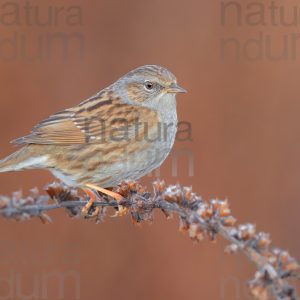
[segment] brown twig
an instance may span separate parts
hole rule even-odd
[[[254,279],[249,282],[249,287],[254,298],[261,300],[273,298],[280,300],[286,299],[293,300],[298,299],[295,288],[289,284],[290,279],[298,278],[299,265],[295,259],[290,256],[288,252],[277,248],[271,248],[271,242],[268,234],[256,231],[253,224],[236,225],[236,219],[232,216],[227,201],[213,199],[207,203],[194,193],[191,188],[178,186],[180,185],[166,187],[164,181],[155,181],[153,185],[153,193],[148,193],[144,187],[135,182],[127,182],[120,185],[115,190],[125,198],[119,204],[127,208],[134,222],[139,222],[152,220],[154,209],[160,209],[168,218],[173,214],[179,215],[180,225],[180,231],[187,232],[192,240],[199,242],[207,237],[213,241],[218,234],[230,243],[226,248],[226,252],[231,253],[242,252],[256,265],[257,269]],[[0,196],[0,216],[18,220],[24,220],[37,216],[44,222],[52,221],[47,214],[48,211],[64,207],[71,217],[82,217],[81,210],[88,200],[78,195],[77,190],[71,189],[62,184],[54,183],[47,186],[45,190],[49,196],[40,195],[37,189],[32,190],[30,196],[24,198],[21,192],[16,192],[10,197]],[[96,222],[101,222],[105,216],[106,207],[118,207],[118,203],[99,194],[99,201],[95,202],[85,218],[92,218],[96,206],[101,208],[96,218]],[[56,201],[51,203],[51,199]]]

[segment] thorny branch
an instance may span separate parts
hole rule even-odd
[[[298,299],[295,288],[289,283],[292,278],[299,278],[299,265],[295,259],[291,257],[287,251],[271,247],[271,241],[268,234],[261,232],[257,232],[253,224],[236,225],[236,220],[232,215],[227,201],[213,199],[208,202],[203,200],[193,192],[191,188],[177,185],[166,187],[164,181],[157,181],[153,183],[153,193],[148,193],[145,188],[138,183],[129,181],[119,185],[115,190],[124,197],[120,204],[127,208],[134,222],[151,221],[154,209],[160,209],[168,218],[177,213],[180,221],[180,231],[188,233],[191,239],[198,242],[207,237],[213,241],[218,234],[230,243],[225,250],[229,253],[243,252],[258,268],[253,280],[249,281],[249,287],[253,297],[260,300],[272,299],[283,300],[294,300]],[[21,192],[14,192],[12,197],[0,196],[0,216],[11,219],[22,220],[38,217],[44,222],[52,221],[46,212],[64,207],[71,217],[82,217],[81,209],[87,203],[88,199],[80,196],[76,189],[71,189],[62,184],[54,183],[44,188],[48,195],[40,195],[38,189],[33,189],[30,196],[24,198]],[[95,202],[85,218],[94,218],[98,224],[105,216],[107,207],[118,207],[118,202],[99,194],[99,201]],[[92,217],[96,206],[101,208],[96,217]]]

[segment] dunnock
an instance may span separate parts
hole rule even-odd
[[[175,76],[168,69],[155,65],[148,65],[137,68],[125,75],[114,83],[78,105],[54,114],[34,127],[31,134],[13,141],[13,143],[24,147],[0,161],[0,172],[17,171],[27,169],[47,169],[67,185],[83,189],[90,196],[90,201],[83,209],[83,213],[87,213],[96,197],[96,191],[112,196],[118,201],[123,197],[105,188],[113,187],[127,179],[136,180],[161,165],[169,153],[174,143],[177,128],[176,93],[187,92],[177,84]]]

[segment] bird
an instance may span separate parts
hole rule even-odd
[[[122,199],[121,195],[112,191],[113,187],[126,180],[137,180],[161,165],[170,153],[176,137],[178,118],[177,120],[176,97],[177,93],[183,93],[187,91],[177,84],[177,80],[174,74],[166,68],[158,65],[145,65],[131,71],[107,87],[73,107],[58,112],[37,124],[28,135],[11,141],[16,145],[22,147],[15,152],[0,161],[0,173],[18,171],[29,169],[47,169],[57,178],[68,186],[83,190],[90,199],[82,209],[82,214],[87,215],[94,202],[99,198],[99,193],[112,197],[119,203]]]

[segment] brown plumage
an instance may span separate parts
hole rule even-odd
[[[113,84],[78,105],[55,114],[35,126],[30,134],[12,142],[23,147],[0,162],[0,172],[15,171],[37,168],[48,169],[57,177],[69,185],[84,188],[88,187],[94,189],[98,186],[104,187],[111,187],[126,179],[137,179],[160,165],[169,153],[173,144],[176,132],[177,120],[175,94],[184,90],[177,85],[175,76],[165,68],[153,65],[141,67],[128,73]]]

